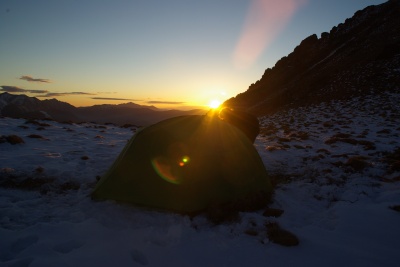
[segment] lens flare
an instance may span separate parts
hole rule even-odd
[[[170,160],[164,157],[156,157],[151,162],[154,169],[159,176],[166,181],[170,183],[176,184],[180,184],[180,178],[179,173],[176,173],[176,169],[174,165],[175,164],[171,164]]]
[[[208,105],[210,108],[214,109],[218,108],[221,104],[221,101],[220,101],[216,99],[212,100],[211,100]]]
[[[178,164],[178,165],[182,167],[186,165],[190,162],[190,158],[188,156],[184,156]]]
[[[170,183],[176,184],[180,184],[182,181],[183,171],[182,167],[183,167],[187,166],[190,162],[190,157],[188,156],[183,156],[178,160],[172,160],[171,158],[163,157],[158,157],[154,158],[151,162],[153,167],[155,171],[161,178]]]
[[[233,60],[236,67],[241,69],[245,69],[251,66],[260,56],[263,52],[282,30],[286,25],[297,10],[309,0],[282,0],[278,1],[274,0],[252,0],[250,6],[246,20],[240,37],[237,43],[233,56]]]

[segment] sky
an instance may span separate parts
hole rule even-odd
[[[273,67],[278,60],[292,52],[301,41],[312,34],[327,32],[350,17],[358,10],[385,2],[380,0],[177,0],[76,0],[64,1],[42,0],[1,0],[0,5],[0,93],[24,94],[42,99],[55,98],[78,107],[100,104],[117,104],[129,102],[169,109],[188,109],[207,106],[212,101],[223,101],[247,90],[250,85],[260,79],[266,69]]]

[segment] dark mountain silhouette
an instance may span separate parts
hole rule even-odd
[[[152,124],[167,118],[183,115],[194,114],[205,114],[206,110],[196,109],[187,111],[177,110],[162,110],[152,106],[145,106],[132,103],[127,103],[116,105],[96,105],[88,107],[75,107],[65,102],[62,102],[55,99],[47,100],[40,100],[34,97],[29,97],[25,95],[15,95],[8,93],[2,93],[0,96],[0,115],[15,118],[40,119],[52,119],[58,121],[85,122],[108,123],[113,123],[121,125],[128,124],[140,125],[142,126]]]
[[[223,104],[243,108],[257,115],[266,115],[285,108],[315,104],[333,99],[339,99],[350,98],[357,95],[375,94],[387,90],[399,90],[400,82],[400,0],[391,0],[380,5],[368,7],[355,13],[353,17],[332,28],[330,32],[323,32],[319,39],[315,33],[305,39],[287,56],[280,59],[272,69],[268,68],[260,80],[250,86],[247,91],[228,100]]]

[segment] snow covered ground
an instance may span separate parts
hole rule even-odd
[[[399,266],[400,258],[400,95],[387,93],[373,98],[367,97],[281,112],[269,117],[261,118],[262,130],[255,144],[276,187],[273,203],[269,206],[285,211],[280,217],[265,216],[262,211],[241,213],[239,221],[214,225],[201,215],[193,218],[172,213],[140,209],[111,202],[93,202],[89,196],[98,176],[102,175],[113,162],[136,129],[117,127],[113,125],[75,124],[63,124],[50,121],[33,121],[5,118],[0,118],[0,177],[0,266],[255,266]],[[266,224],[275,223],[298,236],[299,246],[286,247],[269,241]],[[25,143],[13,144],[19,139],[11,135],[21,137]]]

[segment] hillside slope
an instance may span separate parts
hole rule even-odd
[[[400,256],[400,127],[400,93],[385,92],[376,96],[356,97],[350,100],[334,101],[304,108],[290,109],[260,118],[261,133],[256,140],[255,145],[275,185],[275,192],[270,208],[252,212],[241,212],[237,221],[214,225],[202,214],[192,217],[116,203],[112,201],[97,202],[89,198],[96,182],[96,176],[104,175],[138,128],[121,128],[114,125],[78,124],[64,124],[46,121],[28,121],[20,119],[0,118],[0,168],[0,266],[116,266],[206,266],[280,266],[335,267],[339,266],[398,267]],[[270,232],[274,224],[298,236],[299,246],[282,247]],[[10,136],[19,136],[25,143],[12,144]]]
[[[257,115],[269,114],[288,107],[305,106],[312,103],[316,104],[334,99],[349,99],[355,96],[377,93],[388,90],[399,90],[400,78],[400,0],[391,0],[383,4],[369,7],[355,13],[353,17],[332,28],[330,32],[323,32],[320,38],[315,34],[306,38],[286,57],[281,58],[272,69],[267,69],[261,79],[249,87],[247,91],[225,102],[225,105],[238,106],[245,108]]]

